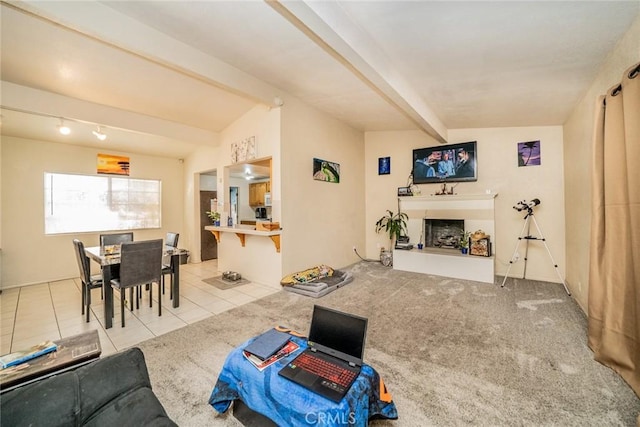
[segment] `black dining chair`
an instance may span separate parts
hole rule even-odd
[[[125,292],[128,287],[130,289],[131,307],[133,311],[133,292],[134,288],[149,284],[149,290],[150,306],[152,306],[152,295],[153,283],[158,283],[158,295],[159,317],[162,313],[161,293],[160,289],[162,265],[163,245],[163,240],[161,239],[143,241],[122,243],[120,253],[120,276],[111,280],[111,285],[120,291],[121,321],[123,328],[125,325],[124,311],[125,301]]]
[[[124,232],[120,233],[100,234],[100,246],[102,247],[108,245],[117,245],[126,242],[130,242],[134,241],[133,232]]]
[[[163,256],[162,267],[162,293],[165,294],[165,275],[170,274],[171,285],[170,290],[170,299],[174,298],[173,297],[173,275],[172,277],[173,269],[173,259],[174,259],[171,255]],[[165,245],[166,247],[174,250],[177,249],[179,237],[179,233],[167,232],[165,240]]]
[[[85,253],[84,244],[78,239],[73,240],[80,275],[82,292],[82,313],[84,316],[86,308],[86,322],[90,322],[91,289],[102,288],[103,286],[102,275],[90,275],[90,263],[88,258]],[[101,291],[101,295],[103,298],[103,291]]]

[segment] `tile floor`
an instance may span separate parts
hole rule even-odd
[[[94,329],[98,330],[104,356],[134,345],[145,340],[152,338],[279,291],[279,288],[255,283],[251,283],[226,290],[221,290],[201,280],[222,274],[217,270],[217,259],[200,263],[182,265],[180,271],[180,308],[172,308],[168,288],[162,299],[162,316],[158,317],[157,286],[154,285],[153,308],[149,307],[148,292],[144,292],[139,309],[132,312],[125,308],[125,327],[121,328],[119,297],[118,291],[114,292],[115,308],[114,327],[104,330],[104,305],[98,288],[92,291],[90,322],[86,324],[86,317],[81,314],[81,291],[79,278],[46,283],[4,290],[0,296],[1,308],[0,331],[0,355],[26,348],[48,339],[54,340]]]

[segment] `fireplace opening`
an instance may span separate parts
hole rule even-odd
[[[450,249],[455,249],[459,247],[460,240],[461,236],[464,231],[464,220],[450,219],[425,219],[424,222],[425,247],[441,248]]]

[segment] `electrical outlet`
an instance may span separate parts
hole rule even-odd
[[[517,262],[520,258],[520,254],[517,252],[516,252],[513,257],[512,261],[515,262]]]
[[[377,244],[376,242],[376,248],[379,249],[383,246],[378,242]]]
[[[357,250],[355,244],[353,247],[353,251],[355,252]]]

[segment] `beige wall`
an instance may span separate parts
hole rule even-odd
[[[339,269],[358,261],[352,247],[364,248],[365,210],[364,159],[364,134],[294,99],[285,99],[285,104],[282,108],[282,204],[283,244],[283,273],[287,274],[323,263]],[[313,180],[312,173],[313,158],[318,158],[340,164],[340,183],[331,183]]]
[[[87,246],[98,245],[99,233],[66,234],[45,236],[44,232],[43,193],[43,177],[45,172],[72,173],[95,175],[98,150],[64,144],[21,139],[2,136],[2,195],[3,267],[2,272],[4,288],[78,276],[78,269],[73,251],[72,240],[79,237]],[[135,239],[164,238],[167,231],[182,231],[183,219],[182,211],[172,207],[171,201],[180,206],[183,202],[183,182],[182,165],[179,160],[125,153],[113,152],[112,154],[130,156],[132,178],[161,179],[163,204],[162,217],[162,228],[135,231]]]
[[[640,61],[640,18],[638,18],[610,54],[583,98],[576,106],[564,126],[565,174],[565,191],[567,266],[567,282],[575,298],[586,312],[588,301],[590,227],[591,221],[591,165],[594,119],[596,98],[621,81],[622,74],[627,68]]]
[[[224,169],[231,164],[231,144],[255,135],[257,148],[257,158],[272,157],[272,193],[274,222],[280,218],[280,109],[273,109],[262,106],[257,106],[238,119],[221,133],[218,146],[201,147],[185,160],[185,228],[189,237],[188,246],[192,253],[191,262],[200,262],[200,242],[199,205],[198,197],[200,182],[199,176],[201,172],[216,170],[219,211],[223,212],[222,221],[226,221],[226,215],[229,211],[228,193],[230,184],[234,185]],[[241,246],[238,238],[232,233],[222,233],[218,248],[218,267],[220,271],[230,270],[239,272],[247,279],[261,283],[277,285],[282,276],[281,262],[282,254],[277,252],[272,241],[268,237],[247,236],[245,248]]]
[[[487,189],[499,194],[495,201],[496,215],[496,235],[492,237],[496,254],[496,274],[504,275],[524,224],[523,215],[511,208],[517,201],[538,198],[543,202],[535,210],[535,216],[562,275],[565,263],[564,236],[564,221],[562,128],[558,126],[540,127],[469,129],[449,130],[449,143],[478,141],[478,182],[459,183],[454,190],[459,194],[484,194]],[[433,139],[418,132],[368,132],[366,137],[367,215],[366,225],[367,235],[367,258],[378,258],[380,245],[388,246],[388,238],[383,234],[376,234],[374,230],[376,221],[384,214],[386,209],[397,211],[397,187],[406,185],[411,168],[412,149],[437,145]],[[555,282],[560,282],[544,245],[540,242],[534,242],[530,244],[527,266],[527,278]],[[542,162],[541,166],[518,167],[517,156],[517,142],[540,140],[542,149]],[[391,156],[391,175],[377,176],[377,159],[384,156]],[[427,195],[439,190],[439,184],[419,185],[422,194]],[[510,276],[522,277],[523,265],[522,261],[511,267]],[[410,236],[412,241],[416,243],[420,236]],[[524,257],[524,243],[519,253]]]

